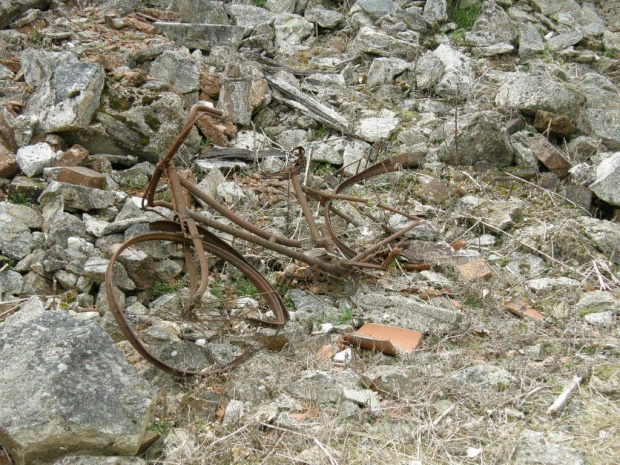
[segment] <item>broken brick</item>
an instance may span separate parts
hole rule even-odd
[[[82,164],[89,154],[88,150],[78,144],[75,144],[69,149],[62,153],[53,166],[60,167],[65,167],[78,166]]]
[[[9,179],[13,177],[19,170],[19,166],[14,158],[10,155],[0,155],[0,178]]]
[[[561,151],[549,142],[545,137],[539,135],[536,137],[531,139],[529,143],[529,147],[532,151],[537,159],[543,163],[550,171],[560,178],[563,178],[567,176],[571,165],[564,157]]]
[[[464,280],[469,282],[470,281],[481,279],[487,279],[491,277],[493,273],[490,267],[484,259],[476,259],[476,260],[463,264],[457,266],[457,268]]]
[[[540,321],[544,321],[544,316],[534,309],[531,306],[525,299],[521,299],[517,302],[505,302],[505,308],[511,313],[517,316],[522,317],[528,317]]]
[[[102,174],[88,168],[82,167],[63,167],[58,176],[58,181],[92,188],[103,189],[105,185],[105,176]]]
[[[561,137],[569,137],[575,130],[575,126],[568,116],[563,115],[559,115],[549,112],[541,110],[537,110],[535,118],[534,125],[536,129],[544,134],[548,133],[554,136]]]
[[[374,350],[393,356],[398,355],[399,352],[410,353],[420,346],[424,335],[419,331],[377,324],[366,323],[354,333],[350,333],[343,336],[343,339],[346,343],[369,350]]]

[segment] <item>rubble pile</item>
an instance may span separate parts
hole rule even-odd
[[[569,464],[618,462],[620,380],[618,312],[620,293],[620,0],[361,0],[341,3],[328,0],[88,0],[7,0],[0,5],[0,361],[0,444],[14,463],[101,464],[180,463],[447,463],[466,462]],[[425,220],[406,234],[411,241],[406,255],[385,273],[368,272],[351,280],[297,279],[279,287],[292,319],[281,331],[278,350],[265,350],[226,376],[183,382],[157,371],[128,346],[111,317],[102,282],[110,258],[120,243],[148,230],[149,223],[174,218],[167,209],[141,210],[141,197],[159,160],[177,138],[192,104],[211,101],[226,117],[199,119],[175,157],[176,165],[215,198],[268,230],[305,239],[310,234],[295,222],[301,211],[275,176],[300,145],[310,157],[306,181],[331,186],[338,174],[354,175],[371,164],[399,154],[413,154],[423,162],[419,169],[389,178],[376,191]],[[163,242],[120,259],[112,284],[131,321],[148,341],[181,341],[184,331],[165,317],[181,304],[186,288],[182,252]],[[238,241],[234,245],[275,285],[290,268],[304,265]],[[360,226],[358,248],[370,247],[383,231]],[[205,340],[216,361],[228,359],[231,349]],[[378,327],[387,350],[363,341]],[[410,220],[396,213],[388,219],[391,227],[405,227]],[[403,352],[397,338],[419,337]],[[218,216],[198,201],[193,207],[205,215]]]

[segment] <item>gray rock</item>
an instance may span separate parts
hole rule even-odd
[[[104,457],[82,456],[73,456],[71,457],[66,457],[54,462],[54,465],[147,465],[146,461],[137,457]]]
[[[342,96],[343,92],[346,87],[345,77],[341,74],[310,74],[302,82],[302,89],[317,93],[321,97],[327,94],[331,94],[339,97]]]
[[[251,5],[231,4],[227,6],[227,10],[233,20],[234,25],[244,27],[247,35],[253,30],[263,26],[271,26],[275,19],[276,15],[268,10],[267,9]]]
[[[0,5],[0,30],[6,28],[14,20],[30,9],[38,9],[42,10],[50,6],[51,0],[5,0]]]
[[[204,51],[209,51],[216,46],[227,46],[236,50],[242,42],[245,31],[245,27],[227,25],[211,24],[192,24],[173,22],[158,22],[152,24],[162,31],[166,36],[180,45],[193,49],[200,49]]]
[[[297,0],[267,0],[265,3],[265,8],[269,11],[277,14],[286,13],[294,13],[297,5]]]
[[[620,52],[620,32],[605,31],[603,34],[603,44],[606,50],[614,52]]]
[[[27,176],[32,177],[41,174],[45,168],[53,164],[59,155],[45,142],[38,142],[40,143],[19,148],[16,155],[16,160],[22,172]]]
[[[47,234],[47,239],[50,244],[56,244],[62,247],[67,247],[69,238],[74,237],[88,238],[88,236],[85,223],[76,216],[71,214],[62,212],[55,216],[48,222],[47,221],[44,230]]]
[[[8,202],[0,202],[0,213],[6,214],[20,221],[30,228],[33,229],[42,229],[43,221],[41,214],[32,208],[25,205],[15,204]]]
[[[396,58],[376,58],[372,63],[368,71],[367,81],[366,85],[369,90],[372,90],[377,88],[384,84],[390,84],[396,76],[402,73],[409,68],[409,63],[408,61]]]
[[[533,464],[548,465],[585,465],[586,462],[581,452],[565,446],[561,444],[557,444],[546,439],[544,433],[540,433],[531,431],[526,431],[522,435],[517,448],[514,460],[514,465],[529,465]]]
[[[361,380],[364,386],[377,392],[385,396],[390,396],[398,398],[404,398],[416,395],[419,391],[419,387],[415,385],[412,381],[416,376],[413,368],[409,367],[377,365],[372,367],[361,375]]]
[[[187,111],[183,98],[172,92],[139,91],[120,88],[118,91],[107,89],[102,98],[102,109],[96,117],[103,129],[103,134],[99,136],[86,134],[78,141],[92,153],[99,153],[105,149],[105,144],[113,143],[115,153],[129,152],[144,160],[154,163],[168,150],[181,131],[187,116]],[[194,127],[177,155],[186,159],[192,158],[199,149],[200,137]],[[89,130],[94,129],[94,124]]]
[[[604,363],[593,366],[592,375],[590,382],[591,387],[601,393],[613,399],[620,399],[620,364],[616,363]]]
[[[448,20],[447,7],[447,0],[427,0],[425,4],[423,12],[424,18],[428,21],[432,22],[434,21],[439,23],[444,22]]]
[[[352,371],[349,370],[338,373],[317,371],[308,371],[303,373],[301,379],[292,382],[285,387],[286,392],[295,397],[314,401],[318,403],[338,403],[344,400],[344,389],[359,389],[361,386],[359,375]]]
[[[620,152],[616,152],[611,156],[602,161],[596,168],[596,179],[589,187],[596,196],[605,201],[613,205],[620,206]]]
[[[317,6],[307,9],[304,16],[307,20],[318,24],[321,28],[332,29],[338,27],[345,17],[339,12],[325,8],[317,4]]]
[[[598,108],[590,108],[583,110],[580,114],[580,128],[590,135],[602,139],[603,143],[611,150],[620,150],[620,109]]]
[[[344,167],[344,171],[346,175],[353,175],[365,169],[368,165],[368,161],[371,149],[371,145],[365,142],[353,139],[346,143],[342,156],[342,160]]]
[[[432,52],[426,52],[415,64],[413,76],[415,80],[415,87],[420,90],[433,89],[442,77],[445,70],[444,62]]]
[[[398,9],[398,5],[390,0],[359,0],[355,3],[360,7],[372,18],[376,20],[386,15],[394,14]]]
[[[34,52],[24,59],[36,60],[41,68],[41,82],[37,83],[37,88],[29,99],[24,114],[38,117],[38,121],[34,131],[43,133],[70,131],[78,129],[84,129],[88,127],[96,110],[99,106],[101,93],[103,88],[105,72],[100,64],[80,62],[73,54],[44,52],[38,53]]]
[[[396,57],[410,60],[414,58],[419,48],[418,43],[418,39],[413,37],[402,38],[393,34],[389,34],[382,30],[367,26],[363,26],[359,31],[356,37],[348,47],[348,51],[352,53],[362,53],[386,57]]]
[[[371,322],[388,324],[393,323],[402,327],[422,331],[445,331],[453,328],[461,322],[464,315],[460,312],[436,306],[426,304],[416,299],[400,295],[387,295],[383,293],[359,293],[350,299],[361,309],[366,312],[367,321]]]
[[[19,465],[52,459],[72,453],[88,451],[93,454],[136,455],[155,403],[156,389],[137,376],[102,328],[92,322],[81,320],[76,316],[59,312],[46,312],[29,321],[2,325],[0,332],[0,369],[5,375],[0,380],[0,390],[3,400],[0,406],[0,433],[3,443]]]
[[[464,35],[464,42],[468,45],[482,47],[494,45],[500,43],[510,43],[514,40],[516,33],[511,20],[504,10],[493,1],[485,1],[482,6],[482,9],[471,30]]]
[[[435,86],[435,91],[439,96],[446,97],[455,97],[460,99],[464,99],[468,93],[470,88],[473,83],[475,76],[472,60],[457,50],[445,44],[441,44],[432,52],[436,57],[440,59],[444,66],[444,73]]]
[[[174,86],[176,90],[183,94],[187,94],[193,92],[197,92],[199,88],[199,81],[200,73],[199,66],[190,57],[183,53],[178,51],[164,51],[151,65],[149,69],[149,75],[158,80],[169,83]],[[208,3],[200,2],[202,4],[208,5]]]
[[[90,188],[82,186],[52,181],[46,189],[41,194],[38,200],[41,204],[50,202],[57,197],[62,196],[66,207],[70,209],[87,211],[97,209],[104,209],[111,206],[115,203],[116,196],[113,192]]]
[[[454,129],[446,129],[446,138],[439,147],[439,158],[444,162],[457,165],[470,165],[482,161],[487,162],[494,166],[502,167],[512,165],[514,158],[514,151],[509,138],[501,121],[501,117],[498,113],[491,111],[469,114],[458,119],[458,138],[455,142]]]
[[[0,295],[9,295],[18,296],[22,291],[23,283],[23,279],[20,273],[12,270],[8,270],[0,274]]]
[[[202,0],[173,0],[171,1],[166,1],[164,5],[179,16],[179,21],[185,23],[223,24],[224,25],[231,23],[221,3],[217,2],[206,2]]]
[[[538,110],[545,110],[553,113],[570,115],[576,114],[578,110],[585,102],[585,98],[579,93],[569,88],[566,84],[552,80],[546,77],[522,74],[509,79],[500,86],[495,98],[496,105],[506,108],[517,108],[529,114],[534,114]]]
[[[28,227],[20,221],[4,213],[0,213],[0,231],[3,231],[0,235],[0,251],[8,258],[16,260],[20,260],[28,255],[31,251],[32,236]]]
[[[505,54],[510,53],[514,50],[514,46],[510,44],[506,43],[499,43],[488,46],[476,47],[472,47],[472,53],[480,56],[487,57]]]
[[[582,227],[583,233],[587,239],[589,239],[593,245],[615,263],[620,263],[620,225],[610,221],[600,220],[593,218],[581,217],[577,221]]]
[[[603,327],[611,327],[616,325],[617,321],[617,313],[614,311],[606,311],[604,312],[600,312],[590,313],[584,316],[584,320],[588,323],[594,326]]]
[[[164,439],[162,459],[170,463],[180,463],[199,460],[200,449],[200,445],[197,440],[195,433],[184,428],[173,428]]]
[[[218,104],[218,108],[224,111],[228,118],[232,121],[243,126],[249,126],[251,119],[252,113],[251,94],[252,82],[250,78],[242,75],[240,70],[235,64],[228,67],[222,79],[222,84]]]
[[[530,280],[526,282],[527,287],[533,292],[539,294],[546,294],[556,290],[576,289],[581,285],[577,280],[565,277],[559,277],[557,278],[539,278]]]
[[[84,275],[87,279],[100,284],[104,282],[106,272],[110,260],[98,257],[92,257],[83,265],[84,269]],[[116,261],[114,268],[112,281],[114,285],[123,290],[131,291],[135,289],[135,283],[129,279],[127,272],[122,264]]]
[[[276,18],[274,22],[275,36],[275,44],[278,49],[284,52],[293,51],[307,38],[313,33],[314,27],[312,23],[301,16],[290,13],[281,13]]]
[[[400,118],[397,117],[395,113],[383,108],[379,113],[366,112],[366,116],[363,116],[358,122],[356,130],[356,134],[366,141],[371,142],[376,142],[382,139],[386,139],[390,137],[392,133],[396,130],[400,123]]]
[[[455,380],[468,385],[476,389],[485,390],[505,390],[512,383],[518,381],[511,373],[504,369],[488,363],[479,363],[472,366],[453,373],[450,377]]]
[[[523,23],[519,25],[519,56],[525,58],[544,52],[544,44],[537,27],[530,23]]]
[[[558,35],[548,40],[547,44],[551,50],[555,51],[559,51],[576,44],[580,42],[584,38],[584,34],[578,31],[576,32],[570,32]]]
[[[336,165],[343,165],[343,156],[346,145],[346,143],[341,137],[333,137],[323,141],[317,141],[304,144],[304,148],[308,154],[312,150],[312,159],[316,161],[327,162]]]

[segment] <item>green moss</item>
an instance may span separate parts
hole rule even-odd
[[[145,147],[146,146],[149,144],[150,140],[149,136],[143,135],[140,138],[139,142],[141,146]]]
[[[482,2],[478,0],[474,3],[465,6],[461,6],[461,0],[457,0],[449,5],[448,12],[449,20],[456,23],[461,29],[470,30],[473,26],[478,17],[481,10]]]
[[[146,124],[154,131],[158,131],[161,126],[161,121],[153,115],[147,114],[144,119]]]
[[[132,106],[132,102],[127,98],[122,97],[118,96],[111,96],[109,100],[109,106],[112,110],[117,111],[125,111],[129,110]]]

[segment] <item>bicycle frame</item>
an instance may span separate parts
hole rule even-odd
[[[161,206],[168,208],[174,211],[182,228],[194,242],[196,249],[201,251],[201,239],[196,227],[196,223],[215,229],[310,265],[336,277],[343,277],[355,268],[364,268],[385,270],[399,253],[398,248],[393,251],[384,262],[378,263],[369,259],[375,252],[396,241],[413,228],[421,224],[421,220],[417,217],[383,204],[378,204],[383,208],[402,215],[414,221],[410,225],[397,231],[392,231],[391,235],[358,255],[339,239],[331,228],[332,214],[341,216],[345,215],[330,205],[333,200],[340,199],[354,202],[367,203],[366,199],[339,194],[343,190],[356,183],[380,174],[388,173],[403,168],[417,168],[420,164],[419,158],[413,155],[406,154],[375,164],[343,182],[332,192],[318,190],[303,186],[296,170],[291,169],[285,174],[293,187],[293,192],[300,206],[314,246],[324,249],[331,254],[332,260],[328,262],[308,255],[299,250],[302,246],[301,241],[273,234],[250,223],[213,198],[191,181],[179,176],[172,159],[190,132],[196,120],[205,114],[220,117],[224,114],[206,104],[200,103],[192,107],[187,122],[180,135],[166,155],[159,162],[143,198],[143,208]],[[239,227],[235,227],[203,216],[188,208],[182,196],[183,188]],[[308,204],[308,196],[314,198],[324,205],[325,230],[319,230]],[[172,202],[156,201],[153,196],[163,173],[168,177]],[[195,294],[200,295],[206,288],[208,277],[208,263],[200,262],[201,274],[201,282]],[[338,259],[332,254],[337,247],[347,259]]]

